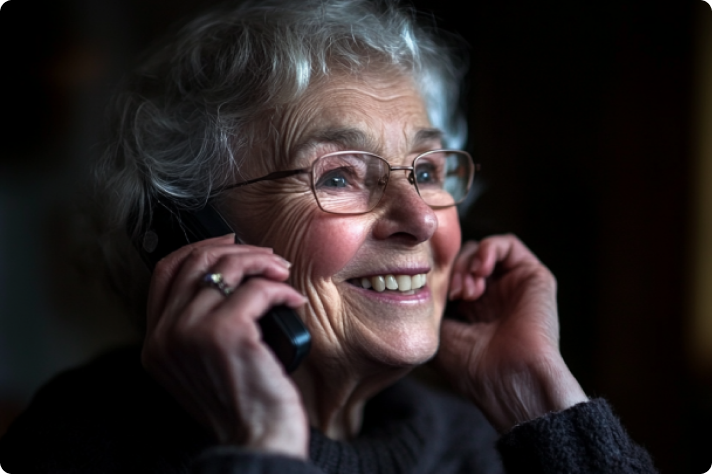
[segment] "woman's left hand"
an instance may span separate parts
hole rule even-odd
[[[515,425],[543,415],[548,412],[562,410],[587,399],[586,395],[563,361],[558,348],[559,331],[556,298],[556,280],[549,271],[520,240],[510,235],[489,237],[479,242],[466,242],[454,264],[450,289],[450,300],[461,300],[459,311],[468,322],[443,319],[438,361],[441,368],[457,386],[479,406],[498,431],[505,432]]]

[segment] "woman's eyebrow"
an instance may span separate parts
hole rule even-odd
[[[443,135],[444,135],[442,131],[438,129],[434,128],[429,128],[427,129],[420,129],[416,134],[413,141],[413,147],[416,148],[434,142],[442,143]]]
[[[374,152],[378,152],[379,144],[372,137],[360,129],[350,128],[331,128],[319,130],[311,134],[303,141],[295,147],[295,155],[302,153],[322,144],[334,144],[346,149]],[[443,132],[435,128],[428,128],[418,130],[415,135],[412,142],[411,148],[419,148],[434,142],[441,143],[443,136]]]
[[[377,142],[371,137],[363,131],[355,128],[329,128],[315,131],[293,149],[295,156],[308,151],[319,145],[326,144],[334,144],[346,149],[375,152],[378,148]]]

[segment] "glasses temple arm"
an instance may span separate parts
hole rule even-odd
[[[280,179],[288,177],[295,175],[309,172],[309,169],[298,169],[294,170],[291,170],[274,172],[262,177],[253,179],[246,181],[233,184],[222,187],[217,190],[217,192],[220,192],[240,187],[262,181]]]

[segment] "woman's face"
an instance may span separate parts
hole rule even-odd
[[[384,196],[376,209],[364,215],[342,215],[326,213],[319,208],[310,187],[310,176],[306,174],[278,180],[262,182],[234,190],[224,211],[246,242],[271,248],[293,264],[289,283],[308,297],[309,304],[298,310],[313,336],[311,359],[342,368],[358,362],[404,367],[424,362],[437,351],[440,322],[448,287],[451,265],[460,247],[460,229],[455,207],[435,211],[423,202],[402,171],[393,171]],[[367,151],[384,157],[392,166],[410,165],[417,154],[442,147],[439,134],[430,124],[422,99],[410,80],[399,77],[367,76],[360,79],[337,77],[315,87],[271,124],[271,129],[280,131],[277,149],[257,151],[252,158],[256,164],[247,169],[244,178],[252,178],[274,171],[307,167],[323,154],[343,150]],[[361,283],[364,278],[411,276],[425,274],[427,283],[421,289],[407,291],[366,289]]]

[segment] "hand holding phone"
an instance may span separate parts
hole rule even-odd
[[[142,233],[134,240],[134,244],[143,259],[152,271],[159,260],[183,246],[210,238],[235,233],[213,206],[209,204],[195,212],[182,211],[159,200],[151,209],[150,218],[143,227]],[[286,306],[275,306],[259,319],[259,323],[264,341],[273,351],[288,373],[294,371],[308,353],[311,345],[311,337],[306,327],[294,310]]]
[[[153,273],[147,306],[146,331],[142,352],[142,364],[146,371],[168,391],[189,413],[212,433],[217,443],[237,445],[252,450],[277,453],[302,458],[306,457],[309,435],[309,425],[296,383],[286,373],[274,351],[264,343],[257,321],[273,306],[284,305],[295,307],[304,303],[304,296],[284,283],[289,276],[289,264],[269,249],[246,245],[234,245],[234,236],[228,235],[197,242],[180,248],[157,263]],[[219,273],[235,288],[227,297],[214,289],[201,286],[200,280],[206,273]]]

